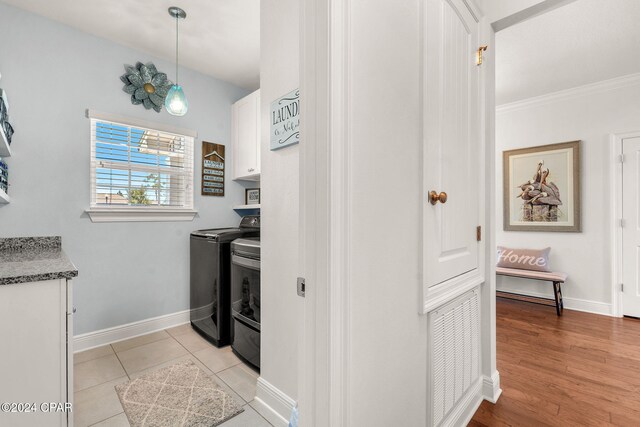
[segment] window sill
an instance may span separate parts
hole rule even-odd
[[[162,222],[185,221],[192,221],[197,213],[197,210],[185,209],[143,209],[137,208],[133,209],[121,208],[90,208],[85,211],[89,216],[92,222],[96,223],[101,222]]]

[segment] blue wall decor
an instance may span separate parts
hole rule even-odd
[[[146,109],[153,109],[159,113],[163,107],[167,94],[173,83],[167,79],[166,73],[159,72],[153,63],[142,64],[141,62],[137,62],[136,66],[125,65],[126,73],[119,78],[125,85],[122,90],[131,96],[131,103],[135,105],[143,104]]]

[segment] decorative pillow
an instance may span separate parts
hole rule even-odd
[[[497,267],[520,269],[548,272],[551,271],[549,267],[549,259],[550,247],[538,250],[534,249],[517,249],[498,246],[497,249]]]

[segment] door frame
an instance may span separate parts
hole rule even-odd
[[[617,133],[610,134],[610,161],[611,169],[610,173],[611,183],[610,191],[611,197],[612,214],[610,220],[610,230],[612,238],[611,249],[611,315],[615,317],[623,317],[623,312],[622,299],[620,295],[621,291],[620,285],[623,281],[623,228],[621,222],[623,218],[623,162],[620,160],[623,153],[623,140],[629,138],[640,137],[640,131]]]
[[[348,283],[349,265],[349,240],[348,225],[350,210],[349,160],[350,156],[348,117],[350,103],[349,78],[349,42],[350,27],[348,19],[350,0],[302,0],[301,5],[300,47],[301,69],[300,87],[301,91],[301,133],[305,136],[300,148],[300,269],[307,282],[301,342],[299,386],[300,394],[300,425],[309,427],[318,426],[349,426],[349,376],[350,356],[349,313],[350,295]]]

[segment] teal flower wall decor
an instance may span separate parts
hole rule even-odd
[[[173,83],[167,79],[167,75],[158,71],[156,67],[153,63],[144,64],[138,61],[135,66],[127,65],[124,66],[126,73],[120,77],[121,81],[125,84],[123,91],[130,95],[132,104],[137,105],[143,104],[146,109],[153,109],[159,113],[163,107],[167,94]]]

